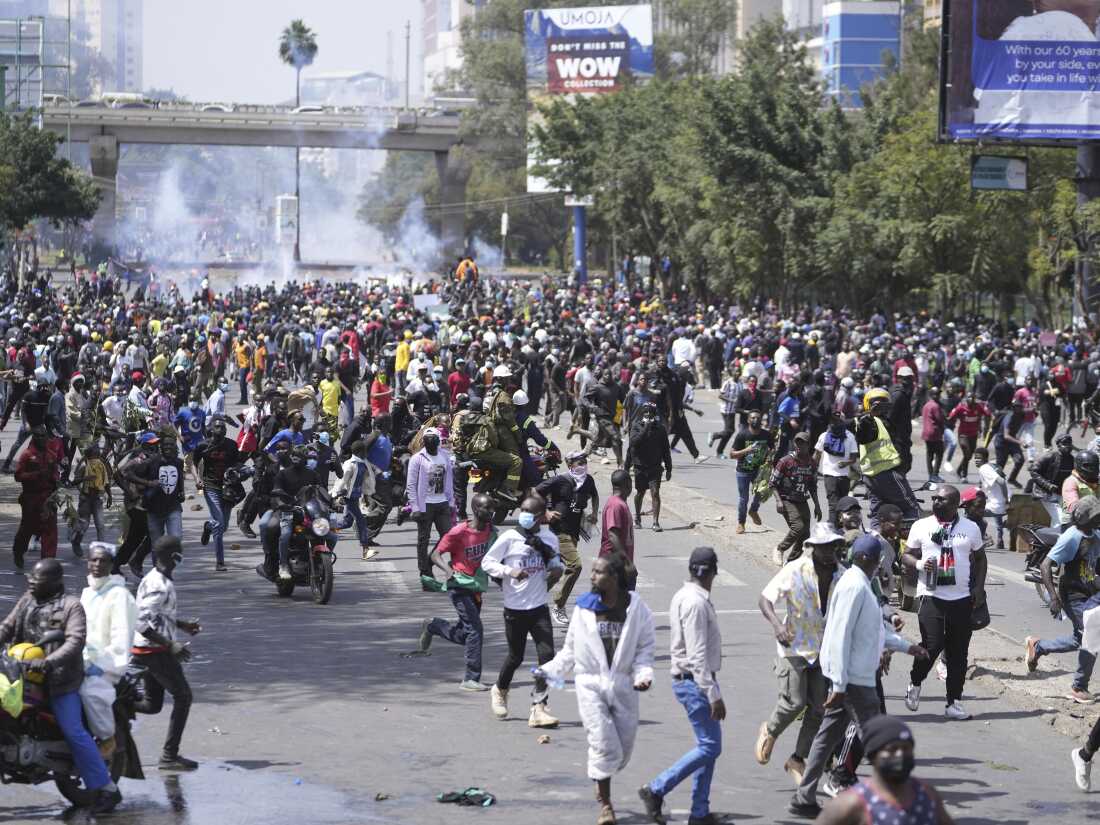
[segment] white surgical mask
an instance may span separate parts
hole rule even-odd
[[[518,516],[518,522],[520,527],[525,530],[531,530],[535,525],[536,521],[536,517],[534,514],[527,512],[520,512]]]

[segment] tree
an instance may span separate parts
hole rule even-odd
[[[29,115],[11,117],[0,114],[0,172],[7,170],[8,174],[0,175],[0,226],[9,231],[20,230],[36,219],[45,218],[55,225],[68,221],[90,220],[96,212],[100,196],[91,179],[56,154],[61,138],[53,133],[36,128]]]
[[[283,63],[294,68],[296,73],[296,107],[301,107],[300,88],[300,78],[302,69],[312,64],[318,52],[318,47],[314,32],[304,24],[303,19],[294,19],[281,33],[279,45],[279,56]],[[298,213],[293,257],[295,262],[301,261],[300,247],[301,219],[300,186],[300,148],[295,149],[295,195],[298,206]]]
[[[736,22],[739,4],[734,0],[667,0],[661,7],[667,25],[664,32],[655,36],[655,52],[659,73],[665,77],[704,77],[713,71],[716,58]]]

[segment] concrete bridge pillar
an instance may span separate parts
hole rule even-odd
[[[471,171],[465,148],[461,145],[454,145],[447,151],[438,151],[434,152],[440,183],[440,232],[443,245],[443,253],[449,265],[466,251],[466,216],[465,207],[467,182]]]
[[[96,241],[113,248],[116,242],[116,208],[117,176],[119,160],[119,150],[117,138],[112,135],[97,135],[90,138],[89,143],[91,167],[94,183],[101,193],[99,209],[93,219],[93,234]]]

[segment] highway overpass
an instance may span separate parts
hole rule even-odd
[[[111,244],[114,239],[117,177],[120,144],[198,145],[381,150],[433,152],[441,182],[441,204],[463,204],[468,171],[455,148],[461,145],[459,113],[450,111],[355,107],[297,107],[221,104],[164,104],[118,108],[83,104],[45,106],[41,120],[44,127],[75,142],[89,142],[93,177],[104,195],[93,226],[96,236]],[[458,207],[442,210],[442,236],[447,254],[461,252],[465,236],[465,209]]]

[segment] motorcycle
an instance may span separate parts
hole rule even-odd
[[[504,474],[481,465],[475,460],[460,462],[459,467],[468,469],[468,479],[473,484],[474,493],[486,493],[491,498],[494,515],[493,523],[500,526],[519,504],[522,497],[514,499],[504,495],[501,490],[504,479]],[[561,453],[556,446],[550,445],[545,449],[536,446],[531,448],[530,453],[537,475],[536,484],[557,471],[561,463]]]
[[[1029,548],[1025,561],[1024,579],[1034,585],[1037,594],[1044,607],[1049,607],[1051,597],[1042,581],[1041,564],[1062,533],[1057,527],[1048,527],[1035,524],[1024,524],[1017,528],[1027,539]],[[1057,593],[1060,572],[1058,564],[1052,567],[1052,579]]]
[[[288,580],[281,579],[262,564],[255,568],[261,576],[275,583],[278,596],[290,597],[298,585],[309,585],[315,604],[328,604],[333,591],[335,554],[333,548],[336,539],[331,534],[331,519],[332,503],[326,491],[316,485],[308,485],[298,493],[297,502],[289,506],[293,516],[293,526],[289,548],[289,565],[292,578]]]
[[[34,785],[52,781],[66,800],[78,807],[90,807],[96,792],[85,788],[75,766],[70,749],[50,709],[47,689],[40,674],[25,672],[26,661],[44,655],[40,649],[36,657],[24,651],[21,659],[12,654],[20,645],[11,647],[0,656],[0,671],[10,682],[23,681],[23,708],[14,717],[0,707],[0,783]],[[139,755],[131,733],[131,725],[135,715],[134,706],[139,697],[140,673],[128,670],[117,685],[114,707],[116,749],[105,761],[112,780],[117,782],[120,777],[144,779]],[[30,647],[30,651],[64,641],[64,634],[59,630],[50,630]]]

